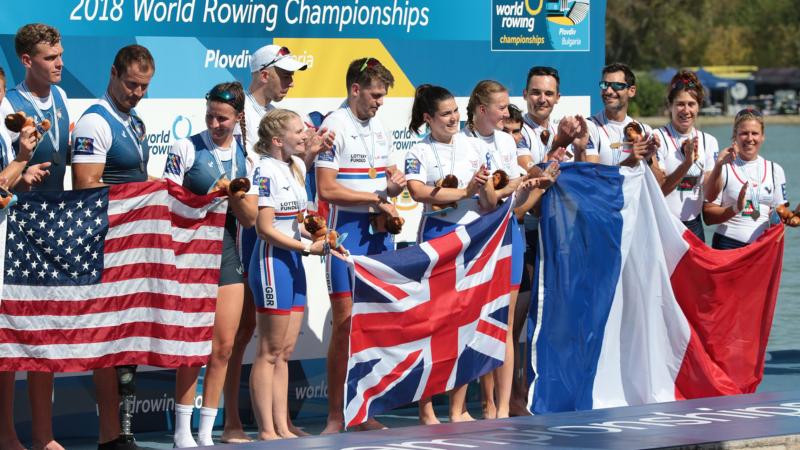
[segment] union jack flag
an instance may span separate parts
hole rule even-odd
[[[511,275],[511,236],[509,227],[512,201],[507,201],[502,207],[469,224],[460,226],[449,233],[416,246],[377,255],[350,257],[354,275],[353,308],[350,339],[350,354],[346,384],[345,423],[350,427],[365,422],[368,418],[387,410],[446,391],[467,383],[501,365],[504,359]]]

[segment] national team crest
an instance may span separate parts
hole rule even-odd
[[[419,174],[421,169],[421,164],[419,160],[415,158],[408,158],[405,162],[405,174]]]
[[[165,168],[165,172],[178,176],[180,176],[182,172],[182,168],[181,157],[177,154],[171,153],[168,154]]]
[[[271,195],[270,184],[270,179],[267,177],[259,177],[258,180],[259,196],[268,197]]]
[[[75,145],[73,150],[75,155],[93,155],[93,138],[85,137],[76,137],[74,143]]]
[[[319,153],[317,157],[319,161],[323,161],[332,162],[335,160],[335,151],[336,147],[335,146],[329,150],[326,150]]]

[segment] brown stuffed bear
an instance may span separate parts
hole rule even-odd
[[[387,232],[394,235],[398,234],[402,231],[402,227],[405,221],[402,217],[397,216],[397,217],[391,215],[387,213],[380,213],[376,214],[372,214],[370,218],[373,230],[380,233]]]
[[[325,219],[321,216],[309,214],[305,216],[303,223],[306,230],[311,235],[314,242],[327,238],[331,249],[335,250],[339,250],[339,246],[337,244],[339,237],[339,233],[334,230],[329,230]]]
[[[626,141],[632,143],[638,143],[644,139],[644,131],[640,124],[636,122],[630,122],[624,127],[623,131]]]
[[[507,186],[509,182],[509,178],[508,174],[504,171],[498,168],[493,174],[493,185],[495,190],[500,190]]]
[[[540,139],[542,143],[546,146],[548,146],[550,138],[551,133],[548,129],[544,129],[540,134]]]
[[[5,119],[5,125],[8,130],[17,133],[27,126],[34,126],[36,130],[33,135],[36,137],[37,141],[41,139],[43,134],[48,132],[51,126],[49,119],[43,119],[40,123],[36,124],[34,117],[27,116],[24,111],[19,111],[12,114],[8,114]]]
[[[790,208],[787,203],[787,205],[780,205],[776,208],[776,212],[782,221],[786,224],[792,227],[796,227],[800,226],[800,203],[794,211],[790,210]]]
[[[448,174],[441,179],[436,182],[435,186],[439,188],[458,188],[458,180],[456,176],[452,174]],[[457,208],[457,202],[451,202],[453,203],[437,204],[432,204],[431,207],[432,211],[438,211],[449,208]]]
[[[230,195],[235,195],[240,198],[244,198],[251,185],[249,179],[245,177],[240,177],[230,181],[223,175],[216,183],[212,191],[213,192],[220,190],[224,190]]]

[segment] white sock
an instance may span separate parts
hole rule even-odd
[[[214,445],[211,435],[212,435],[213,426],[217,415],[217,408],[212,408],[202,407],[200,410],[200,418],[197,443],[201,446],[210,446]]]
[[[175,448],[186,448],[197,447],[197,444],[192,436],[191,427],[191,421],[193,410],[193,405],[187,405],[175,404],[175,421],[174,444]]]

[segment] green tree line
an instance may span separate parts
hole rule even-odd
[[[638,69],[709,65],[755,65],[761,67],[800,67],[800,0],[649,0],[608,0],[606,19],[606,61],[623,61]]]

